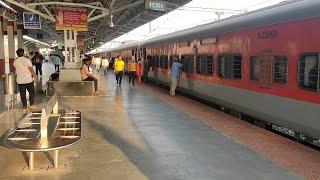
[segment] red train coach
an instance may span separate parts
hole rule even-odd
[[[179,57],[184,63],[183,72],[178,86],[179,90],[194,96],[237,111],[273,124],[291,129],[298,133],[300,137],[308,136],[320,138],[320,80],[319,76],[320,66],[319,62],[320,44],[320,1],[308,0],[302,0],[281,4],[245,14],[166,35],[146,41],[140,45],[140,51],[152,68],[152,73],[148,73],[149,78],[160,83],[168,85],[170,78],[170,64],[173,56]],[[138,45],[129,48],[133,51]]]

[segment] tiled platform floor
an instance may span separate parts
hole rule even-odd
[[[61,164],[58,169],[54,169],[45,154],[37,153],[35,157],[35,171],[28,170],[27,165],[21,153],[8,150],[4,147],[0,147],[0,179],[109,179],[126,180],[155,179],[164,180],[179,179],[183,180],[206,179],[211,180],[216,179],[235,180],[278,179],[301,179],[306,178],[288,168],[280,166],[278,162],[258,151],[235,137],[216,127],[214,123],[204,123],[206,119],[201,112],[209,109],[200,109],[204,106],[181,97],[172,98],[162,91],[149,86],[135,87],[129,87],[125,80],[121,88],[116,86],[113,73],[109,73],[106,77],[101,78],[100,85],[102,95],[98,97],[69,97],[59,98],[60,107],[71,108],[81,111],[83,115],[83,138],[80,143],[70,148],[61,151]],[[8,115],[1,115],[0,120],[0,133],[4,133],[7,128]],[[198,114],[191,114],[183,109],[184,105],[189,105],[190,101],[194,108],[198,108]],[[229,119],[212,109],[211,113],[212,120],[223,117]],[[251,128],[249,132],[256,131],[263,131],[258,128]],[[319,153],[311,155],[318,157]],[[174,105],[174,101],[180,102]]]

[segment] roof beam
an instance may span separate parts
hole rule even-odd
[[[36,10],[29,7],[25,4],[21,2],[18,2],[14,0],[6,0],[6,1],[19,7],[23,9],[34,13],[37,14],[42,17],[55,22],[56,21],[55,18],[50,17],[50,16],[45,14],[41,12]]]
[[[135,2],[127,5],[125,5],[119,8],[112,10],[111,9],[111,13],[114,13],[125,10],[126,9],[128,9],[139,5],[144,3],[144,0],[139,0]]]
[[[42,5],[43,8],[50,17],[54,18],[50,11],[45,7],[47,6]]]
[[[80,3],[63,2],[59,1],[52,1],[48,2],[44,2],[34,3],[29,3],[25,5],[30,6],[47,5],[55,5],[72,6],[81,7],[85,7],[93,9],[98,9],[100,10],[109,12],[110,11],[106,8],[92,5]]]
[[[88,22],[91,22],[99,19],[109,15],[109,12],[102,12],[102,14],[98,15],[88,19]]]

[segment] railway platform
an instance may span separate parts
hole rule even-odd
[[[171,97],[165,90],[149,85],[131,86],[125,81],[117,87],[113,73],[109,72],[106,76],[101,74],[99,84],[102,95],[94,97],[59,97],[59,107],[67,109],[76,109],[82,112],[83,124],[83,139],[79,144],[62,151],[59,169],[54,169],[53,164],[46,153],[35,154],[34,170],[29,170],[23,154],[0,147],[0,179],[111,179],[126,180],[159,179],[164,180],[179,179],[183,180],[206,179],[244,180],[269,179],[286,180],[301,179],[318,180],[320,176],[320,153],[316,150],[267,131],[182,96]],[[0,117],[0,133],[4,134],[10,125],[9,118],[12,114],[3,112]],[[14,111],[16,118],[24,114],[20,111]]]

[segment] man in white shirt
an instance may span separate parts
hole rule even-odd
[[[24,49],[20,48],[16,51],[18,58],[14,61],[13,66],[15,67],[15,71],[17,75],[17,82],[20,95],[23,106],[23,111],[27,111],[27,109],[26,90],[28,90],[29,94],[30,108],[32,109],[36,108],[34,105],[35,94],[35,90],[33,82],[34,77],[36,76],[34,71],[32,67],[32,64],[30,60],[24,57]]]

